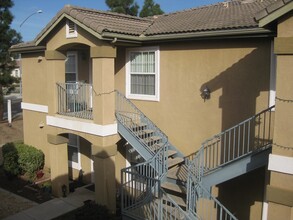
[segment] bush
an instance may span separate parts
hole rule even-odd
[[[6,153],[4,158],[3,167],[4,170],[8,176],[15,176],[19,175],[20,171],[18,161],[18,156],[16,152],[12,151]]]
[[[19,173],[20,170],[18,162],[18,155],[16,147],[15,147],[14,143],[8,143],[4,145],[3,145],[2,149],[3,159],[3,168],[6,174],[7,174],[10,176],[14,176],[19,175],[20,171]]]
[[[31,146],[21,143],[8,143],[4,145],[2,149],[4,162],[3,167],[6,172],[12,175],[17,175],[27,173],[30,177],[31,178],[35,177],[35,172],[43,168],[44,162],[44,155],[42,151],[35,148],[35,147]]]
[[[22,173],[22,174],[26,173],[32,178],[38,170],[42,169],[44,165],[44,155],[42,151],[35,148],[35,147],[20,143],[18,143],[17,142],[16,147],[18,154],[18,161],[20,169],[20,170]]]
[[[5,143],[7,144],[3,145],[2,149],[3,157],[6,156],[4,155],[12,151],[16,153],[17,153],[17,151],[14,143],[10,142],[11,143]]]

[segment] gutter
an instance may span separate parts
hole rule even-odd
[[[27,53],[38,52],[42,52],[46,50],[46,47],[44,46],[35,46],[31,45],[33,46],[19,47],[14,48],[14,47],[9,48],[8,52],[9,51],[11,53]]]
[[[248,29],[226,30],[206,31],[189,33],[167,34],[162,35],[146,36],[143,35],[139,36],[129,36],[115,33],[105,32],[102,34],[103,38],[111,38],[112,40],[117,39],[116,42],[120,41],[121,42],[125,42],[139,44],[144,42],[152,43],[150,42],[171,41],[179,41],[185,39],[194,39],[192,40],[199,39],[225,39],[251,37],[270,37],[275,36],[275,32],[267,29],[259,28],[246,28]]]

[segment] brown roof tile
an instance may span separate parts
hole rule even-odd
[[[277,1],[276,1],[272,4],[270,5],[266,8],[265,8],[256,14],[255,19],[258,21],[263,18],[275,11],[287,4],[293,1],[291,0],[279,0]]]
[[[66,14],[91,29],[95,32],[101,35],[106,32],[114,33],[139,37],[143,35],[147,37],[150,36],[169,35],[181,33],[204,32],[219,30],[224,30],[252,28],[258,28],[258,24],[257,20],[267,15],[270,11],[275,10],[293,0],[229,0],[227,1],[177,12],[153,17],[142,18],[121,14],[104,11],[90,9],[67,5],[61,10],[57,14],[35,39],[35,41],[28,44],[19,45],[19,47],[30,47],[34,42],[38,42],[62,15]]]
[[[52,20],[49,24],[43,31],[40,35],[45,32],[48,28],[50,26],[64,13],[68,15],[77,20],[99,34],[101,34],[105,31],[129,35],[139,36],[152,22],[152,20],[148,18],[142,18],[115,13],[97,10],[90,9],[79,7],[74,6],[66,5]]]
[[[254,18],[257,13],[270,5],[276,1],[274,0],[233,0],[231,1],[223,2],[210,5],[187,10],[164,15],[158,17],[155,21],[153,25],[149,27],[145,33],[146,36],[157,35],[162,34],[183,33],[205,31],[235,29],[248,28],[257,27],[258,25]]]

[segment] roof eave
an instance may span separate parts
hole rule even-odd
[[[117,38],[118,40],[119,41],[126,40],[130,42],[140,44],[138,43],[157,41],[176,41],[190,39],[203,39],[218,38],[216,39],[223,38],[238,38],[243,36],[248,37],[248,36],[253,37],[264,37],[273,36],[275,33],[270,30],[262,28],[241,28],[243,29],[223,30],[206,31],[187,33],[180,33],[168,34],[149,36],[131,36],[114,33],[107,33],[103,34],[104,37],[113,38]]]
[[[274,21],[292,10],[293,10],[293,1],[291,1],[291,2],[276,10],[272,12],[266,16],[260,19],[259,22],[259,27],[264,27]]]
[[[16,48],[11,47],[9,50],[10,53],[31,53],[42,52],[46,50],[46,47],[44,46],[27,46],[25,47],[14,47]]]

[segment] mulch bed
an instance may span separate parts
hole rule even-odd
[[[0,168],[0,180],[1,178],[0,184],[0,188],[4,189],[18,195],[23,197],[40,204],[45,202],[48,201],[54,197],[48,192],[43,189],[38,185],[32,183],[22,178],[18,177],[8,178],[1,167]]]

